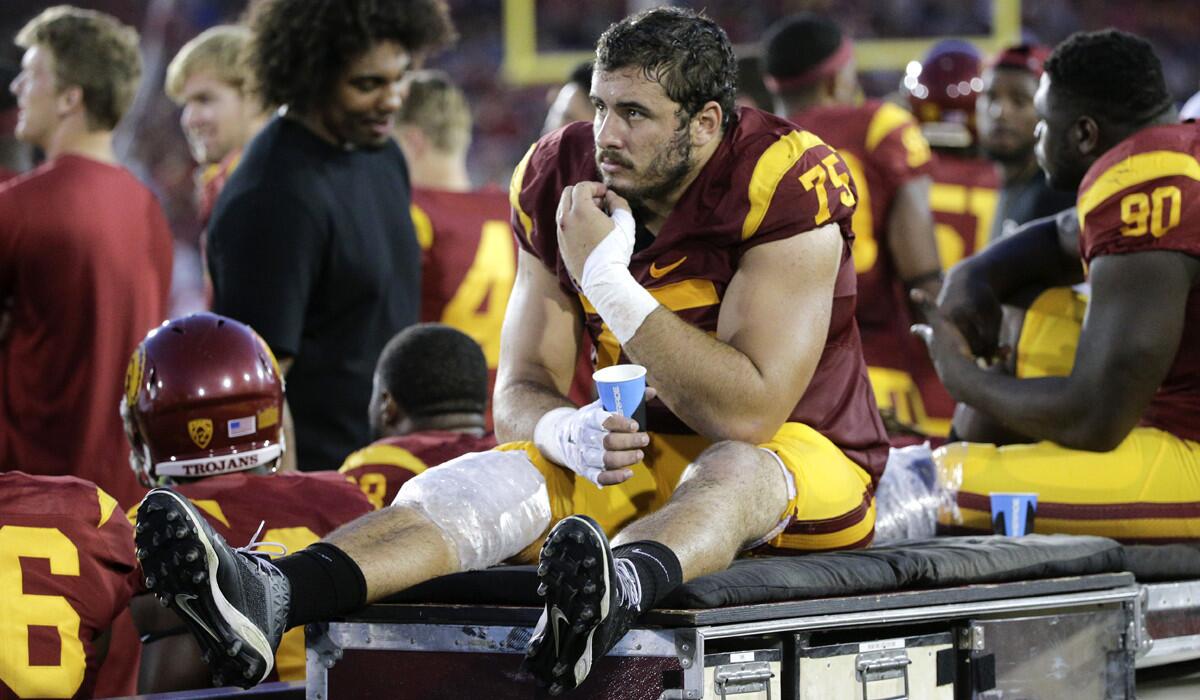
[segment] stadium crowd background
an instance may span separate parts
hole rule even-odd
[[[195,167],[178,123],[179,110],[161,90],[167,64],[184,42],[212,25],[237,21],[248,6],[246,0],[79,0],[77,6],[105,11],[140,30],[145,68],[136,104],[117,130],[117,155],[159,195],[176,240],[171,317],[203,307],[193,173]],[[548,84],[514,84],[504,77],[505,9],[510,0],[449,0],[449,4],[460,38],[454,48],[435,57],[428,67],[444,69],[457,80],[469,99],[475,118],[469,162],[473,184],[506,187],[513,167],[540,132],[545,112]],[[988,35],[992,30],[993,0],[763,0],[754,3],[681,0],[672,4],[703,9],[725,28],[742,53],[756,51],[756,41],[775,19],[807,9],[831,16],[856,40]],[[1052,46],[1074,31],[1114,27],[1140,34],[1152,42],[1162,61],[1170,91],[1181,103],[1200,88],[1200,44],[1196,40],[1196,27],[1200,27],[1200,4],[1190,0],[1155,0],[1151,2],[1106,2],[1102,0],[1027,0],[1020,5],[1022,39]],[[587,52],[603,29],[629,12],[658,3],[635,0],[592,0],[583,14],[572,0],[534,0],[537,51]],[[0,76],[6,86],[19,68],[20,51],[10,40],[25,21],[54,2],[47,0],[5,0],[0,19]],[[895,56],[897,69],[865,72],[860,77],[866,95],[879,98],[895,90],[903,74],[900,66],[921,56]],[[7,89],[0,99],[0,131],[11,133],[16,108]]]

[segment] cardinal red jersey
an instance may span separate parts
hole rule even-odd
[[[124,371],[131,354],[146,333],[166,319],[172,264],[172,237],[159,204],[152,193],[125,169],[79,156],[67,154],[0,186],[0,301],[11,297],[15,304],[7,337],[0,345],[0,471],[19,469],[49,475],[74,475],[96,483],[128,509],[144,494],[128,464],[128,447],[117,407],[123,395]]]
[[[198,218],[202,229],[207,229],[212,212],[218,198],[226,183],[239,163],[243,153],[242,149],[238,148],[232,151],[218,163],[205,165],[198,169],[196,179],[196,198]]]
[[[134,552],[132,527],[122,515],[116,500],[94,484],[74,477],[36,476],[14,471],[0,474],[0,698],[91,698],[102,658],[96,638],[110,628],[118,614],[127,609],[133,588]],[[123,695],[135,693],[136,677],[130,677],[122,688],[109,688]]]
[[[1077,207],[1081,230],[1080,242],[1082,258],[1087,264],[1097,257],[1151,251],[1174,251],[1200,258],[1200,124],[1186,123],[1143,128],[1113,147],[1091,166],[1080,185]],[[1140,424],[1160,429],[1185,439],[1200,440],[1200,288],[1193,286],[1188,295],[1183,332],[1173,365],[1144,413]]]
[[[509,210],[506,194],[499,188],[488,187],[478,190],[465,192],[413,187],[411,214],[422,252],[422,282],[421,321],[445,323],[471,336],[483,349],[489,372],[488,397],[492,394],[499,357],[501,325],[515,277],[516,253],[508,224]],[[485,417],[490,430],[491,412],[489,404]]]
[[[945,150],[934,151],[930,173],[933,181],[930,194],[930,203],[934,218],[941,260],[945,269],[985,247],[988,243],[997,206],[1000,180],[996,166],[986,159]]]
[[[389,505],[405,482],[429,467],[438,465],[467,453],[489,450],[497,444],[491,432],[481,436],[449,431],[426,431],[400,436],[383,438],[351,454],[338,471],[353,479],[376,509]]]
[[[914,358],[927,357],[927,353],[909,331],[912,321],[905,289],[892,257],[888,220],[897,189],[911,179],[930,174],[931,151],[913,115],[892,103],[869,101],[860,106],[819,106],[792,115],[792,121],[819,136],[842,156],[854,179],[859,200],[852,219],[854,264],[858,277],[858,292],[856,313],[866,364],[910,372]]]
[[[930,203],[934,219],[938,246],[943,268],[948,270],[952,265],[982,249],[988,244],[997,207],[1000,182],[996,166],[988,160],[945,150],[937,150],[934,154],[931,172],[933,181],[930,192]],[[956,404],[943,385],[925,353],[912,372],[921,392],[926,411],[932,417],[951,418]]]
[[[887,457],[887,442],[870,387],[854,317],[856,283],[851,252],[851,221],[857,196],[844,161],[818,137],[768,113],[743,107],[709,160],[685,192],[650,245],[633,254],[629,269],[634,278],[663,306],[704,332],[715,333],[722,299],[743,255],[755,246],[797,235],[831,223],[838,225],[846,244],[833,295],[832,313],[826,344],[812,379],[789,417],[820,432],[877,478]],[[557,274],[564,293],[577,295],[557,248],[555,214],[563,187],[583,181],[599,181],[590,124],[576,123],[543,137],[527,154],[513,175],[513,227],[519,244]],[[600,368],[626,360],[619,345],[593,308],[580,296]],[[655,433],[684,434],[694,433],[658,399],[647,405],[647,427]]]

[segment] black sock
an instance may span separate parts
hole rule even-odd
[[[634,565],[638,573],[642,589],[642,595],[640,608],[642,612],[652,609],[682,582],[682,569],[677,557],[670,548],[659,542],[645,540],[618,546],[613,549],[614,558],[626,559]]]
[[[288,614],[288,628],[320,621],[359,609],[365,604],[367,587],[364,575],[356,563],[340,549],[330,543],[318,542],[292,555],[281,558],[273,562],[289,580],[291,587],[291,596]]]

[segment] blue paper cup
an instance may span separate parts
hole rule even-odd
[[[990,496],[993,527],[994,534],[1010,536],[1019,536],[1033,533],[1034,527],[1037,499],[1037,494],[1032,493],[992,492]]]
[[[607,367],[594,372],[593,377],[602,406],[607,411],[620,414],[638,421],[640,429],[645,430],[644,422],[634,415],[644,415],[644,411],[638,411],[642,407],[646,384],[646,370],[643,366],[634,364],[622,364]]]

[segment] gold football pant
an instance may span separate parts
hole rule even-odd
[[[875,509],[868,474],[817,431],[798,423],[786,423],[770,441],[759,446],[776,454],[795,483],[796,491],[779,519],[788,521],[785,528],[765,545],[765,549],[788,552],[815,551],[867,546],[874,534]],[[571,471],[546,460],[531,442],[516,442],[499,446],[500,450],[524,450],[546,480],[554,523],[572,514],[584,514],[596,520],[611,537],[633,521],[662,507],[669,499],[687,466],[712,443],[701,437],[650,433],[650,445],[644,449],[645,459],[632,467],[635,476],[621,484],[600,488]]]

